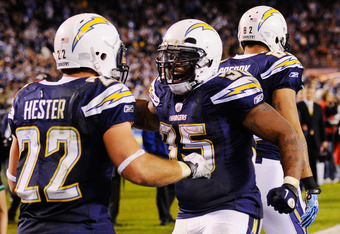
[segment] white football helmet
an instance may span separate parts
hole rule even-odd
[[[277,10],[271,7],[267,6],[258,6],[251,9],[244,13],[240,20],[238,28],[238,39],[241,46],[243,49],[242,42],[247,41],[258,41],[263,43],[269,47],[270,51],[281,51],[283,52],[289,50],[289,42],[288,44],[289,35],[287,32],[287,25],[285,20],[281,13]]]
[[[212,77],[217,73],[222,54],[222,42],[220,37],[213,27],[202,21],[194,19],[186,19],[173,24],[168,30],[163,38],[163,43],[159,46],[156,61],[158,68],[161,83],[168,84],[173,93],[179,95],[183,95],[189,92],[197,85],[207,80]]]
[[[124,83],[127,76],[129,67],[122,61],[124,55],[125,47],[121,41],[118,33],[115,27],[106,19],[98,14],[88,13],[83,13],[71,17],[64,21],[57,30],[54,42],[54,56],[57,65],[57,69],[67,69],[84,67],[85,68],[90,68],[97,72],[100,75],[114,78],[120,80]]]

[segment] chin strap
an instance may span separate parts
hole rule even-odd
[[[284,45],[281,40],[281,45],[283,46],[284,50],[284,51],[288,52],[290,49],[290,47],[289,40],[290,36],[288,32],[286,35],[286,41]]]

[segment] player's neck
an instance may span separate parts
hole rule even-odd
[[[83,77],[87,77],[94,76],[98,75],[94,72],[76,72],[78,73],[66,74],[65,74],[66,76],[71,77],[81,77],[79,78]]]
[[[252,45],[254,46],[249,47],[251,46],[245,46],[244,50],[244,54],[258,54],[264,52],[269,52],[269,49],[267,47],[260,45]]]

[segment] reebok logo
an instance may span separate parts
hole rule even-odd
[[[134,112],[134,106],[132,105],[125,105],[124,108],[124,113],[130,113]]]

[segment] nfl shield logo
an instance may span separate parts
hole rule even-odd
[[[176,112],[180,112],[182,109],[183,103],[177,103],[175,106],[175,110]]]

